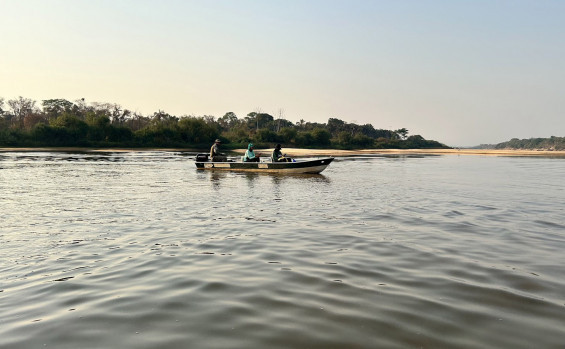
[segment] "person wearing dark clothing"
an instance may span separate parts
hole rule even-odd
[[[271,157],[273,162],[291,162],[291,159],[282,154],[281,149],[282,149],[281,144],[277,144],[274,149]]]

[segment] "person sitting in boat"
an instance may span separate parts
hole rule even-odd
[[[210,150],[210,157],[212,162],[223,162],[227,161],[227,157],[223,154],[219,152],[219,148],[221,143],[221,139],[216,139]]]
[[[254,152],[254,147],[253,143],[249,143],[248,148],[244,156],[244,162],[259,162],[260,160],[259,156],[256,156]]]
[[[281,144],[277,144],[274,149],[271,157],[273,162],[291,162],[292,160],[284,155],[282,154],[281,149],[282,149]]]

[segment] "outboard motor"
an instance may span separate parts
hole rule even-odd
[[[209,157],[209,154],[204,153],[200,153],[196,155],[196,157],[195,161],[198,162],[207,162]]]

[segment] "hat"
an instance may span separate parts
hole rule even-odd
[[[253,143],[249,143],[248,145],[248,149],[249,149],[254,147],[254,144]]]
[[[216,139],[215,142],[216,143],[220,143],[223,142],[219,139]]]

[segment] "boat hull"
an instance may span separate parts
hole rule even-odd
[[[313,174],[317,174],[323,171],[335,158],[321,158],[323,159],[308,160],[292,162],[222,162],[196,161],[195,163],[198,170],[223,170],[232,171],[255,172],[280,173],[299,174],[306,173]]]

